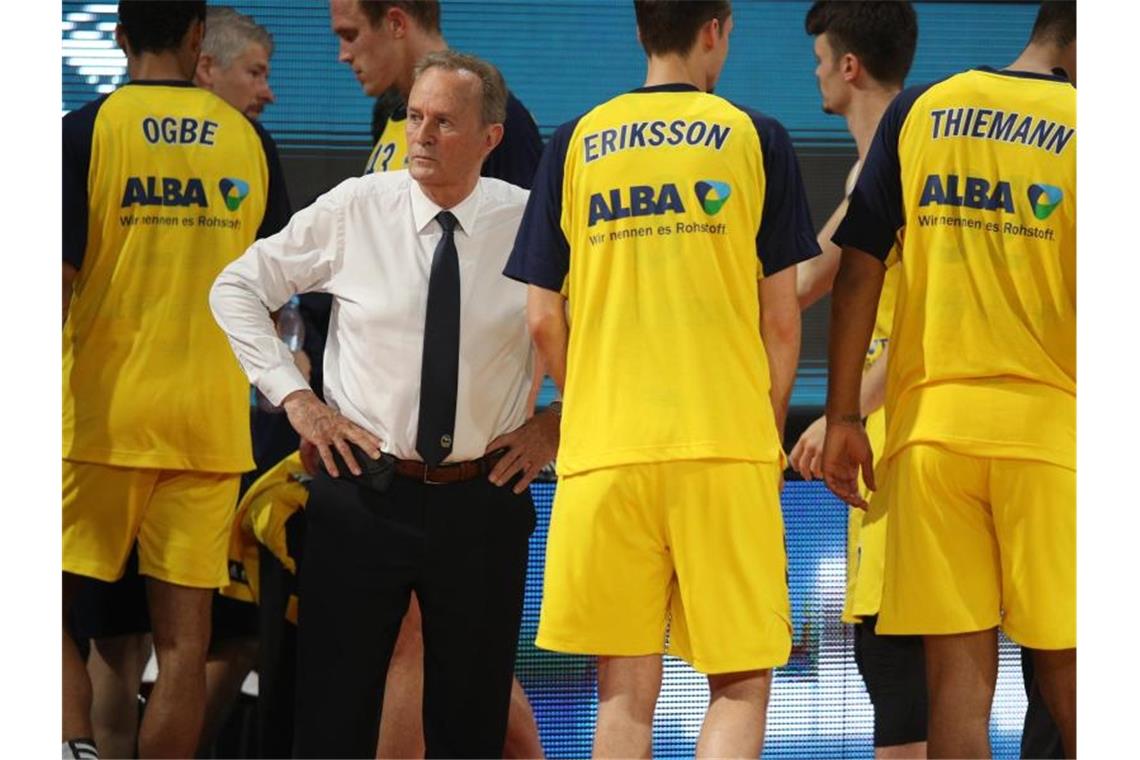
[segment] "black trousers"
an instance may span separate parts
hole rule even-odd
[[[424,734],[427,757],[500,757],[505,736],[518,631],[521,617],[529,537],[536,519],[529,491],[519,496],[482,478],[446,485],[430,485],[397,476],[384,494],[321,473],[313,482],[307,509],[307,538],[300,575],[295,753],[299,757],[374,757],[387,667],[413,589],[421,606],[424,646]]]

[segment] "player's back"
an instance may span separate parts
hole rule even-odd
[[[561,129],[554,148],[564,151],[561,226],[570,247],[569,268],[564,287],[568,296],[571,327],[559,468],[563,474],[600,467],[648,461],[711,458],[775,461],[781,451],[769,396],[769,369],[759,333],[758,281],[763,276],[757,242],[766,200],[765,159],[760,130],[787,134],[773,121],[685,84],[637,89],[606,102]]]
[[[1075,466],[1075,303],[1076,137],[1075,89],[1063,78],[980,69],[961,73],[927,88],[904,92],[885,115],[886,135],[895,135],[904,217],[902,276],[893,334],[887,405],[889,412],[888,455],[910,441],[938,441],[976,454],[1034,458]]]
[[[79,268],[64,334],[64,458],[125,466],[236,472],[251,467],[248,430],[248,386],[223,336],[210,315],[206,296],[216,275],[252,242],[265,216],[270,172],[266,149],[258,131],[247,118],[213,94],[182,82],[144,82],[128,84],[64,118],[65,218],[82,218],[83,210],[65,206],[85,202],[85,230],[65,231],[65,259]]]

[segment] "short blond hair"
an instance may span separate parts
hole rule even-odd
[[[415,66],[414,74],[416,80],[427,70],[435,68],[451,71],[466,71],[478,77],[481,82],[482,105],[481,112],[483,124],[500,124],[505,122],[508,93],[505,81],[500,71],[492,64],[476,56],[451,50],[444,50],[431,53],[423,57]]]

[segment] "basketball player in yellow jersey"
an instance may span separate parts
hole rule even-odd
[[[733,21],[730,2],[635,2],[639,38],[649,57],[645,86],[603,103],[557,130],[544,153],[506,274],[530,284],[528,314],[537,348],[564,397],[557,490],[550,529],[537,646],[557,651],[598,655],[599,703],[594,756],[648,757],[664,651],[682,657],[707,676],[712,698],[696,749],[698,756],[759,756],[772,668],[788,661],[790,621],[780,495],[782,464],[781,435],[799,348],[799,314],[795,291],[795,264],[818,253],[796,159],[787,133],[777,121],[710,94],[725,63]]]
[[[373,98],[395,94],[396,104],[384,103],[386,112],[376,140],[365,169],[365,173],[403,170],[407,168],[406,103],[412,85],[414,65],[425,55],[448,48],[441,31],[441,8],[438,0],[331,0],[330,17],[332,29],[339,39],[338,61],[350,66],[364,93]],[[503,139],[483,164],[482,175],[501,179],[525,188],[530,187],[542,148],[542,141],[533,119],[523,104],[509,92]]]
[[[876,759],[925,757],[927,699],[921,636],[884,636],[875,631],[881,596],[887,514],[879,497],[869,510],[851,509],[848,522],[847,589],[842,621],[854,625],[854,656],[874,710],[874,743]],[[859,156],[848,177],[845,196],[850,194],[882,113],[901,90],[914,56],[918,30],[915,12],[907,2],[846,2],[823,0],[814,4],[805,17],[805,30],[814,37],[816,73],[825,112],[845,117]],[[884,395],[888,348],[899,268],[888,266],[873,336],[866,355],[860,402],[875,455],[881,454],[885,435]],[[831,289],[842,251],[830,239],[847,209],[846,198],[817,235],[823,254],[797,265],[797,293],[801,308],[808,308]],[[827,419],[822,416],[806,429],[788,456],[791,465],[807,480],[823,477],[820,467]],[[897,263],[897,253],[892,253],[888,264]]]
[[[226,547],[240,472],[251,467],[246,381],[209,313],[206,297],[213,277],[257,236],[277,231],[289,214],[275,149],[266,134],[221,99],[191,84],[204,28],[205,2],[123,2],[116,36],[127,55],[131,83],[63,118],[63,567],[65,618],[77,575],[112,581],[120,576],[132,545],[138,540],[140,574],[147,576],[148,598],[160,673],[138,736],[141,756],[193,754],[202,720],[211,590],[227,583]],[[92,756],[89,680],[66,630],[63,639],[64,754]]]
[[[1038,684],[1070,755],[1076,751],[1075,419],[1076,17],[1073,3],[1043,3],[1026,50],[1006,70],[976,69],[900,94],[884,115],[835,241],[844,248],[833,294],[831,365],[823,471],[829,487],[849,504],[864,505],[856,483],[859,470],[871,489],[881,480],[889,514],[884,585],[878,628],[884,634],[923,634],[931,706],[928,745],[931,756],[988,757],[988,721],[997,675],[997,625],[1015,642],[1034,651]],[[903,245],[887,387],[887,433],[881,465],[872,476],[872,457],[859,406],[860,377],[884,273],[882,262],[902,229]]]

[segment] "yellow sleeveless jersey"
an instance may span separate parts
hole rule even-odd
[[[542,141],[537,126],[529,112],[512,93],[508,93],[503,137],[500,143],[487,157],[481,171],[482,176],[498,178],[524,188],[530,189],[542,151]],[[408,149],[406,133],[407,116],[406,105],[399,105],[389,116],[373,148],[363,174],[407,169]]]
[[[79,269],[68,316],[63,329],[63,458],[126,467],[238,472],[251,468],[247,381],[209,310],[207,296],[214,277],[260,235],[273,233],[288,220],[289,210],[275,151],[269,136],[217,96],[184,82],[135,82],[63,117],[63,260]]]
[[[974,456],[1032,459],[1075,469],[1076,189],[1076,90],[1062,77],[982,68],[961,73],[935,84],[902,92],[884,115],[835,242],[885,258],[901,228],[903,235],[900,282],[891,345],[886,407],[889,411],[884,461],[912,442],[928,442]]]
[[[758,281],[818,253],[796,158],[786,131],[776,121],[684,84],[642,88],[616,97],[557,130],[545,151],[506,272],[507,276],[567,295],[571,323],[558,466],[561,476],[623,464],[692,459],[729,459],[774,463],[782,454],[769,395],[769,367],[759,331]]]

